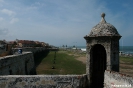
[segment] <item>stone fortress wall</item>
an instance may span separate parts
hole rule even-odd
[[[27,48],[23,49],[23,54],[16,54],[3,57],[0,58],[0,88],[33,88],[86,88],[86,82],[87,78],[85,74],[83,75],[31,75],[34,74],[35,70],[34,58],[34,54],[44,52],[42,51],[47,50],[44,48]],[[16,52],[19,50],[17,49],[12,50],[15,52]],[[26,51],[28,52],[25,52]]]
[[[0,88],[86,88],[85,85],[86,79],[85,81],[86,75],[9,75],[7,76],[1,76],[0,79]]]
[[[116,72],[112,71],[109,71],[105,70],[104,77],[104,88],[133,88],[133,77],[132,77],[128,75]]]
[[[40,53],[43,51],[45,51],[45,48],[24,48],[22,54],[18,54],[17,52],[18,50],[17,48],[12,50],[14,53],[13,55],[3,56],[5,57],[0,57],[0,75],[26,75],[35,74],[35,69],[34,58],[35,54],[39,52]]]
[[[12,55],[1,57],[0,58],[0,75],[23,75],[27,74],[27,75],[31,73],[32,71],[33,68],[34,70],[34,61],[33,54],[30,52],[24,52],[26,53],[16,55]]]
[[[34,57],[33,53],[29,52],[23,52],[22,54],[10,55],[11,56],[1,57],[0,60],[0,88],[36,88],[89,88],[86,86],[90,85],[88,83],[87,77],[87,74],[79,75],[29,75],[33,73],[35,68],[34,67]],[[114,88],[123,85],[124,87],[122,88],[126,88],[125,86],[127,85],[128,88],[133,88],[133,77],[132,77],[118,73],[119,72],[105,71],[104,86],[106,88]],[[40,53],[41,53],[41,49],[37,49]],[[38,52],[37,50],[36,52]]]

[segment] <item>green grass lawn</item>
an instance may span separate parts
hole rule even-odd
[[[133,57],[120,57],[120,61],[124,61],[122,62],[133,65]]]
[[[50,51],[50,53],[44,58],[43,59],[41,63],[40,63],[36,69],[38,75],[39,74],[85,74],[86,72],[85,73],[86,67],[86,65],[79,61],[74,58],[77,58],[77,56],[72,55],[68,55],[72,52],[62,51],[60,51],[56,52],[55,64],[53,63],[54,61],[55,53],[54,51]],[[56,67],[54,68],[56,69],[52,69],[52,66]]]
[[[126,74],[131,75],[129,76],[133,76],[133,57],[120,57],[120,72]]]
[[[62,75],[71,74],[85,74],[86,72],[86,65],[80,61],[76,60],[76,58],[78,58],[79,56],[83,56],[87,55],[83,53],[77,54],[76,52],[66,51],[60,51],[56,52],[55,64],[54,65],[53,61],[54,63],[55,51],[50,51],[50,52],[46,57],[42,59],[41,64],[40,62],[36,69],[37,75],[42,74],[59,74],[57,75],[62,74]],[[120,72],[131,75],[133,74],[133,57],[120,57]],[[56,69],[52,69],[52,66],[56,67],[54,68]]]

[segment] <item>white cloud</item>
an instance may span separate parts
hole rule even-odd
[[[8,29],[9,28],[0,28],[0,40],[4,40],[2,39],[9,40],[14,40],[16,38],[13,31]]]
[[[17,14],[13,11],[7,9],[3,9],[2,11],[1,9],[1,12],[10,16]]]
[[[0,23],[1,21],[0,27],[4,27],[2,28],[8,27],[9,31],[8,32],[9,34],[14,33],[12,35],[19,38],[24,39],[28,39],[45,40],[50,41],[47,43],[55,43],[62,44],[66,42],[73,41],[79,42],[78,41],[84,45],[85,40],[82,38],[89,33],[92,28],[93,27],[98,23],[99,23],[101,19],[100,14],[105,11],[106,16],[105,18],[108,23],[110,23],[116,27],[121,35],[124,34],[123,36],[128,36],[132,35],[132,30],[128,30],[131,28],[132,29],[133,27],[128,24],[131,23],[126,21],[124,16],[126,16],[125,13],[128,13],[128,9],[127,11],[118,11],[118,13],[113,13],[114,8],[110,8],[110,7],[106,1],[92,0],[73,0],[75,1],[61,0],[54,1],[48,0],[44,0],[32,1],[34,2],[19,0],[21,1],[13,0],[14,1],[7,0],[9,1],[4,0],[0,0]],[[1,34],[7,33],[6,30],[0,29],[0,34],[3,33]],[[30,34],[24,32],[28,30],[29,31],[33,30]],[[21,24],[13,24],[19,21],[20,19]],[[125,6],[125,8],[129,8],[128,4],[123,6]],[[11,36],[7,38],[11,39]],[[5,36],[3,35],[0,36],[4,36],[0,38],[2,38]],[[22,25],[23,23],[23,27],[22,27],[21,23]],[[129,11],[132,12],[132,10]],[[10,2],[15,2],[13,3]],[[126,30],[123,29],[128,29]],[[22,35],[25,34],[24,36]]]
[[[17,18],[12,18],[10,22],[12,24],[13,24],[19,21],[19,19]]]

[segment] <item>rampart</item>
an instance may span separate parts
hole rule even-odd
[[[30,48],[29,50],[28,48],[27,51],[31,51],[32,52],[24,52],[21,54],[17,54],[1,57],[0,58],[0,88],[89,88],[86,86],[90,85],[88,83],[87,74],[79,75],[34,75],[35,73],[35,68],[34,57],[36,57],[45,53],[46,49],[42,49],[40,48],[34,49]],[[133,77],[123,74],[116,72],[105,70],[104,77],[104,88],[118,88],[116,87],[125,88],[133,88]],[[26,50],[22,50],[25,51],[26,51]],[[17,49],[16,50],[17,52]]]
[[[0,84],[1,88],[87,88],[88,85],[87,76],[88,75],[84,74],[82,75],[12,75],[0,76]],[[133,78],[127,75],[116,72],[108,71],[106,69],[105,73],[104,84],[104,88],[133,88]]]
[[[32,74],[35,72],[32,70],[36,69],[34,67],[34,62],[33,53],[29,52],[25,52],[22,54],[12,55],[1,57],[0,58],[0,75],[25,75],[26,74],[27,75]]]
[[[1,88],[86,88],[86,75],[20,75],[22,76],[16,75],[9,75],[7,76],[0,76],[0,84]]]
[[[122,74],[117,72],[109,71],[105,70],[104,77],[104,87],[107,88],[133,88],[133,77],[129,76],[130,75]]]

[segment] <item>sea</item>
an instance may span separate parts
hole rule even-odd
[[[119,52],[120,51],[126,54],[132,54],[133,56],[133,46],[120,46],[119,48]],[[86,49],[86,46],[77,46],[78,49]]]

